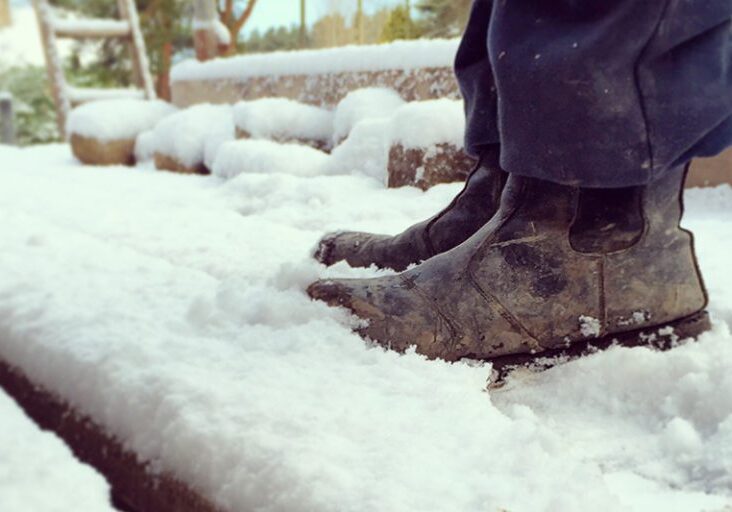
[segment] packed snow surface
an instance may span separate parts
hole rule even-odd
[[[304,104],[285,98],[265,98],[257,100],[239,102],[233,108],[234,120],[237,128],[244,131],[254,138],[277,139],[308,139],[326,141],[330,141],[333,135],[333,112],[326,109]]]
[[[309,257],[322,233],[343,228],[395,233],[441,209],[462,185],[439,185],[424,193],[414,188],[387,190],[380,181],[360,174],[306,177],[276,172],[239,175],[231,179],[158,173],[142,168],[92,168],[75,165],[66,146],[21,150],[0,150],[0,357],[21,367],[35,382],[62,395],[158,467],[171,472],[229,510],[292,511],[608,511],[723,512],[732,505],[732,276],[728,270],[732,243],[732,188],[688,191],[686,225],[695,231],[700,259],[710,292],[714,331],[666,353],[618,347],[538,374],[515,373],[502,389],[487,389],[490,365],[428,361],[413,353],[401,355],[368,345],[350,329],[354,321],[344,312],[309,300],[303,290],[316,277],[378,274],[341,265],[325,270]]]
[[[7,512],[67,512],[73,510],[88,512],[114,511],[109,502],[109,486],[102,476],[93,469],[77,460],[63,441],[51,433],[42,431],[9,396],[0,389],[0,476],[0,510]]]
[[[153,129],[160,120],[176,111],[175,107],[168,103],[158,100],[119,99],[92,102],[79,106],[71,112],[67,121],[67,133],[104,141],[136,138],[142,132]]]
[[[354,46],[347,46],[322,50],[285,51],[216,59],[201,63],[192,58],[174,66],[171,72],[171,82],[197,80],[242,79],[259,76],[307,75],[361,71],[371,71],[401,69],[407,70],[434,67],[451,67],[459,44],[459,39],[398,41],[389,44]]]

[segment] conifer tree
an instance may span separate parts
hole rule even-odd
[[[396,6],[390,13],[382,32],[381,39],[382,42],[388,42],[396,40],[414,39],[420,37],[420,31],[418,26],[412,19],[408,8],[404,6]]]
[[[472,1],[470,0],[419,0],[416,7],[420,14],[422,19],[422,29],[425,37],[458,37],[462,32],[467,22]]]

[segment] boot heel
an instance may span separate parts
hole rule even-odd
[[[692,339],[695,341],[698,336],[711,329],[711,323],[708,312],[704,310],[689,316],[669,322],[636,330],[613,334],[600,338],[574,343],[568,347],[549,350],[534,354],[520,354],[505,356],[489,360],[493,365],[493,376],[490,388],[500,387],[504,379],[513,371],[519,368],[525,368],[534,372],[543,371],[566,362],[616,346],[632,347],[643,346],[654,348],[660,350],[668,350],[674,348],[681,341]]]

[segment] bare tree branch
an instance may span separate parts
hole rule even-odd
[[[257,0],[249,0],[247,6],[240,16],[235,22],[233,28],[236,36],[239,32],[251,15]]]

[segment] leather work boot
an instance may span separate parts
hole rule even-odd
[[[696,261],[691,233],[679,227],[685,169],[680,166],[649,186],[620,189],[582,189],[514,175],[510,175],[496,216],[465,243],[401,274],[378,278],[317,281],[307,289],[310,296],[334,306],[345,307],[367,322],[357,331],[363,336],[400,352],[414,345],[419,354],[451,361],[466,358],[493,360],[495,368],[535,361],[537,357],[571,356],[615,343],[669,345],[681,338],[694,337],[708,328],[707,296]]]
[[[429,219],[412,226],[402,233],[394,236],[357,232],[339,232],[326,235],[319,243],[314,256],[320,262],[329,266],[343,260],[353,267],[368,267],[372,265],[402,271],[412,264],[421,262],[457,246],[469,238],[493,216],[498,208],[501,193],[508,174],[501,170],[499,163],[499,145],[493,145],[484,151],[479,162],[468,178],[463,189],[444,210]]]

